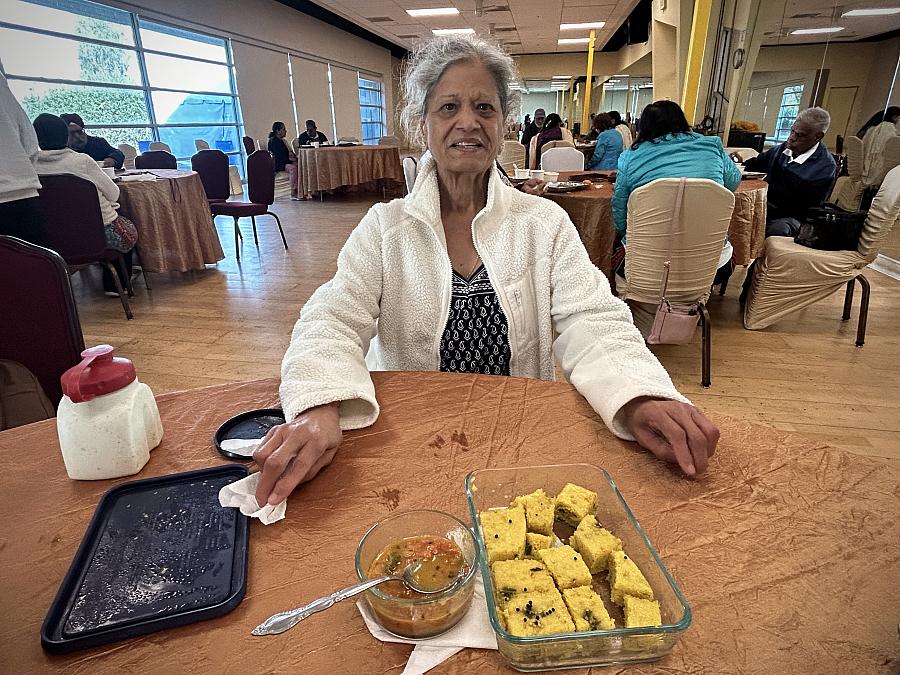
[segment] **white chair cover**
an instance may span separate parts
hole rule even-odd
[[[400,139],[395,136],[390,135],[388,136],[383,136],[378,139],[378,145],[386,146],[399,147],[401,144]]]
[[[195,139],[195,147],[197,151],[210,149],[208,142],[202,139]]]
[[[766,328],[788,315],[827,297],[838,291],[849,281],[857,276],[877,255],[879,249],[900,215],[900,167],[896,167],[888,173],[870,208],[860,239],[857,251],[822,251],[808,248],[795,243],[791,237],[767,237],[764,255],[757,263],[744,312],[744,327],[751,330]]]
[[[151,142],[149,146],[149,151],[163,151],[167,152],[171,154],[171,149],[169,145],[163,142]]]
[[[124,154],[124,162],[123,167],[126,169],[134,169],[135,167],[134,162],[137,155],[137,149],[133,146],[126,143],[118,144],[118,150]]]
[[[412,157],[408,156],[403,158],[402,163],[405,181],[408,194],[412,191],[417,176],[418,168],[417,161]]]
[[[542,147],[541,162],[541,169],[551,171],[579,171],[584,169],[585,159],[585,155],[580,151],[571,147],[559,147],[545,148],[549,143]]]
[[[858,209],[866,186],[863,179],[864,161],[862,140],[855,136],[848,136],[844,142],[844,149],[847,160],[848,177],[839,177],[832,192],[831,199],[835,204],[842,208],[854,211]]]
[[[503,148],[498,158],[499,163],[508,174],[512,175],[516,166],[521,169],[526,168],[525,163],[525,146],[514,140],[505,140]]]

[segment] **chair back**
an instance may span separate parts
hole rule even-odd
[[[135,168],[140,169],[176,169],[177,165],[176,158],[171,153],[161,150],[150,151],[137,156],[134,162]]]
[[[572,147],[556,147],[547,149],[542,147],[541,163],[541,169],[552,171],[580,171],[584,169],[585,159],[585,155],[580,151]]]
[[[228,157],[222,151],[210,149],[200,151],[191,157],[191,168],[198,173],[203,184],[208,200],[227,200],[230,195],[230,185]]]
[[[345,137],[340,137],[337,142],[340,143],[359,143],[359,139],[355,137],[351,136],[343,136]]]
[[[245,151],[248,157],[257,149],[254,141],[251,137],[247,136],[243,136],[242,141]]]
[[[28,368],[37,378],[47,396],[55,406],[62,397],[60,378],[63,372],[80,362],[84,344],[82,331],[66,265],[58,253],[9,236],[0,236],[0,316],[16,318],[6,322],[0,333],[0,358],[16,361]]]
[[[879,178],[883,179],[889,171],[900,164],[900,136],[895,136],[888,139],[885,143],[883,151],[883,160],[882,167],[883,175]]]
[[[396,136],[390,135],[388,136],[383,136],[378,139],[378,145],[394,147],[400,147],[401,143],[399,139]]]
[[[526,168],[525,161],[526,150],[524,145],[514,140],[505,140],[502,150],[498,158],[498,162],[507,174],[512,174],[515,168],[514,165],[521,169]]]
[[[855,136],[849,136],[844,140],[845,152],[847,159],[848,176],[853,180],[861,180],[864,167],[863,144],[862,140]]]
[[[163,151],[167,152],[171,154],[171,149],[169,145],[163,142],[154,141],[150,143],[149,148],[150,151]]]
[[[70,174],[38,175],[42,186],[39,194],[38,203],[45,225],[44,245],[61,255],[68,265],[84,265],[96,262],[103,258],[106,245],[104,226],[97,188],[92,181]]]
[[[299,152],[299,138],[294,138],[291,142],[291,147],[296,156]]]
[[[654,305],[658,302],[665,261],[672,260],[666,296],[670,301],[687,304],[707,301],[734,207],[735,197],[731,191],[711,180],[703,179],[668,178],[655,180],[633,191],[628,201],[627,216],[626,292],[625,299]],[[685,184],[680,217],[672,218],[679,186],[683,180]]]
[[[211,149],[207,141],[203,139],[195,139],[195,147],[197,151]]]
[[[257,150],[248,156],[247,161],[248,194],[250,202],[261,204],[270,205],[274,202],[275,172],[274,157],[266,150]]]
[[[416,158],[409,156],[403,158],[402,163],[405,181],[408,194],[412,191],[416,180],[418,168]]]
[[[573,141],[562,139],[564,140],[547,141],[541,148],[541,154],[542,154],[551,149],[558,148],[575,148]]]
[[[123,143],[118,145],[118,150],[123,153],[124,159],[123,168],[128,169],[135,169],[135,159],[138,153],[136,148],[128,143]]]
[[[864,258],[874,260],[883,244],[900,216],[900,166],[895,166],[886,175],[869,209],[860,237],[857,250]]]
[[[730,155],[735,153],[743,161],[756,157],[760,154],[755,148],[743,147],[726,147],[725,152]]]

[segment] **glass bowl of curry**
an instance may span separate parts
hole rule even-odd
[[[449,588],[441,592],[427,595],[413,591],[399,581],[388,582],[366,592],[364,597],[377,620],[385,630],[404,638],[429,638],[444,632],[453,626],[463,617],[470,606],[474,590],[474,577],[477,565],[475,539],[469,527],[451,515],[436,510],[417,510],[392,514],[371,527],[362,538],[357,548],[355,562],[356,572],[360,581],[386,575],[401,575],[407,565],[419,563],[415,573],[415,582],[422,588],[441,588],[451,583]]]

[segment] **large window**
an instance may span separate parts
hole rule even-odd
[[[229,161],[243,172],[241,130],[231,53],[227,40],[155,22],[124,11],[85,0],[1,0],[4,8],[0,21],[0,55],[13,92],[31,119],[43,112],[58,114],[73,112],[81,115],[92,134],[105,137],[113,146],[125,142],[145,151],[153,140],[168,143],[182,167],[189,168],[191,156],[196,152],[195,140],[200,139],[229,154]]]
[[[800,102],[803,93],[804,85],[799,83],[798,85],[788,86],[784,88],[776,122],[775,134],[774,138],[778,141],[785,141],[789,136],[794,122],[799,112]]]
[[[378,143],[379,138],[385,135],[385,110],[383,86],[382,82],[364,78],[359,76],[359,90],[360,110],[362,125],[363,143],[372,145]]]

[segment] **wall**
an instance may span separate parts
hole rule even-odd
[[[745,94],[742,103],[738,108],[734,119],[756,122],[761,130],[770,135],[774,135],[778,112],[785,87],[803,83],[804,87],[800,105],[802,109],[810,106],[817,71],[796,71],[754,72],[751,78],[749,90]]]
[[[293,130],[295,116],[302,121],[307,117],[305,110],[314,110],[321,117],[326,106],[330,110],[327,87],[322,89],[321,78],[313,78],[315,86],[303,86],[303,73],[294,68],[294,94],[302,94],[295,110],[284,109],[292,91],[287,66],[288,54],[359,71],[375,76],[384,83],[386,109],[391,112],[394,106],[394,82],[392,76],[392,56],[388,50],[271,0],[218,0],[214,2],[185,2],[181,0],[133,0],[129,3],[110,0],[108,4],[116,5],[150,18],[229,38],[233,40],[238,88],[246,132],[251,137],[265,139],[276,115],[288,124],[290,136]],[[355,128],[349,115],[341,116],[343,127],[338,125],[338,135],[359,136],[359,115],[357,110]],[[334,95],[344,101],[358,100],[358,92],[341,90]],[[316,119],[320,128],[331,136],[332,125],[329,119]],[[275,103],[269,110],[265,104],[266,91]],[[340,77],[341,85],[348,88],[352,78]],[[387,123],[391,128],[393,116],[388,112]]]
[[[537,93],[522,94],[521,117],[524,121],[524,115],[529,114],[533,120],[534,112],[537,108],[544,108],[547,114],[557,111],[557,97],[556,92],[535,92]]]

